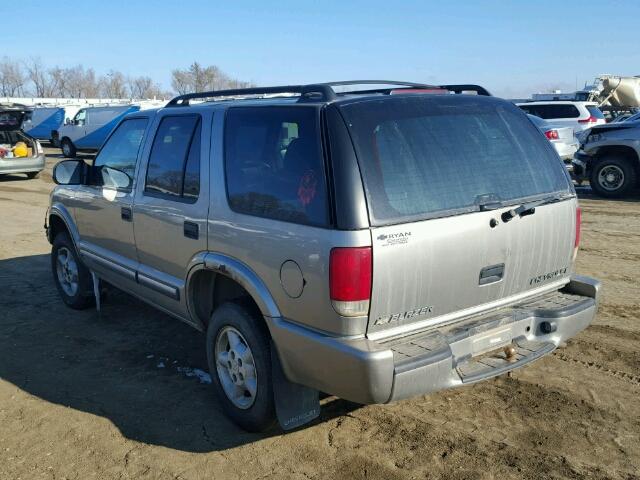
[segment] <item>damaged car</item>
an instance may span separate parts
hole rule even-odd
[[[36,177],[45,167],[45,155],[39,141],[22,131],[22,123],[29,111],[26,107],[18,105],[0,105],[0,174],[26,174],[31,179]]]

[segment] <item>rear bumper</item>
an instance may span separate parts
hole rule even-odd
[[[282,319],[267,318],[272,337],[277,348],[285,374],[292,381],[359,403],[384,403],[487,379],[527,364],[551,352],[560,344],[588,326],[595,316],[600,285],[598,281],[583,276],[574,276],[569,284],[560,291],[541,296],[481,317],[476,317],[444,327],[435,327],[407,336],[377,342],[363,338],[332,337],[304,328]],[[513,345],[513,355],[509,359],[493,351],[505,345]]]
[[[44,169],[45,165],[45,156],[43,154],[33,157],[5,158],[0,158],[0,174],[21,173],[38,172]]]
[[[552,143],[558,154],[563,161],[572,160],[573,156],[578,149],[580,145],[576,142],[571,143],[559,142],[552,142]]]

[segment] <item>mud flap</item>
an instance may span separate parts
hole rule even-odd
[[[320,414],[319,393],[317,390],[298,384],[290,382],[286,377],[283,371],[274,343],[271,343],[272,377],[273,385],[274,399],[277,417],[280,425],[283,430],[291,430],[307,423],[317,418]]]
[[[99,277],[92,271],[91,270],[91,274],[93,282],[93,291],[95,299],[95,303],[97,312],[100,313],[101,311],[101,300],[100,281]]]

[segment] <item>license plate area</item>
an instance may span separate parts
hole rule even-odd
[[[471,355],[474,357],[493,350],[496,350],[511,343],[513,339],[512,325],[504,325],[479,334],[471,338]]]

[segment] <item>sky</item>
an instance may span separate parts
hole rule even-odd
[[[480,83],[496,95],[511,98],[527,98],[532,93],[558,88],[569,92],[590,83],[597,74],[640,75],[640,40],[638,25],[640,6],[639,0],[471,1],[325,1],[321,2],[280,0],[276,2],[250,0],[229,2],[177,0],[91,0],[21,1],[0,0],[0,18],[8,19],[13,28],[3,28],[0,55],[22,60],[38,56],[48,66],[66,67],[81,64],[103,74],[116,69],[127,75],[147,75],[169,89],[172,69],[186,67],[195,60],[204,65],[216,65],[232,76],[261,86],[357,79],[388,79],[432,83]]]

